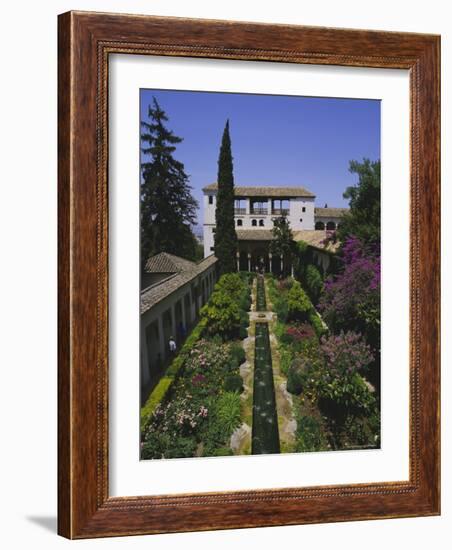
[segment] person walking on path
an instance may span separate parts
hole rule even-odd
[[[170,336],[168,344],[170,353],[171,355],[175,355],[177,347],[176,342],[173,337],[174,336]]]

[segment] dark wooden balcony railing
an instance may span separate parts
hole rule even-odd
[[[269,213],[267,209],[265,208],[252,208],[251,210],[251,214],[258,215],[266,215]]]
[[[246,213],[246,208],[235,208],[234,211],[235,215],[245,215]]]

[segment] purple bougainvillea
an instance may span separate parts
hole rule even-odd
[[[331,330],[336,333],[342,330],[352,330],[362,333],[374,349],[378,349],[380,341],[380,251],[376,246],[370,247],[365,245],[357,238],[352,236],[345,241],[342,248],[343,269],[339,274],[327,280],[325,284],[325,289],[319,305],[319,308]]]

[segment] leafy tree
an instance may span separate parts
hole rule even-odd
[[[229,273],[222,276],[216,285],[214,290],[208,302],[201,311],[201,317],[206,321],[206,333],[210,336],[218,335],[224,340],[240,336],[243,328],[248,325],[249,320],[247,312],[250,306],[249,287],[246,281],[242,280],[239,274],[235,273]]]
[[[210,336],[219,335],[225,340],[234,336],[238,336],[241,324],[241,312],[238,304],[223,290],[218,290],[213,293],[209,301],[201,311],[202,318],[206,320],[206,331]]]
[[[148,158],[141,164],[142,177],[140,193],[141,207],[141,260],[143,264],[149,256],[162,252],[167,252],[192,260],[196,258],[196,247],[197,243],[191,228],[196,218],[197,201],[192,197],[188,176],[185,172],[183,163],[176,160],[173,156],[177,144],[183,140],[177,136],[163,124],[169,119],[154,98],[148,109],[149,122],[141,121],[143,131],[141,135],[143,156]]]
[[[294,242],[292,233],[289,222],[284,215],[273,220],[274,225],[272,231],[273,238],[270,244],[270,252],[274,255],[279,256],[283,258],[283,272],[287,272],[287,266],[291,264],[293,259]]]
[[[288,310],[288,319],[291,320],[303,321],[304,322],[309,320],[309,314],[312,308],[312,305],[307,295],[298,281],[295,281],[289,291],[287,296]]]
[[[215,254],[218,259],[219,267],[221,273],[228,273],[236,271],[237,234],[236,236],[234,217],[234,190],[233,167],[231,148],[231,142],[229,132],[229,121],[228,119],[223,134],[218,163],[218,189],[216,211]]]
[[[364,158],[362,163],[355,161],[350,162],[350,172],[358,174],[358,184],[347,188],[343,195],[345,198],[349,199],[350,209],[349,213],[344,216],[340,225],[337,231],[338,238],[343,242],[348,237],[353,235],[357,237],[364,243],[380,243],[380,160],[376,161],[372,161]]]

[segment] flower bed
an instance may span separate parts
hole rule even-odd
[[[240,397],[238,391],[227,391],[228,380],[239,373],[239,365],[244,359],[243,349],[240,343],[222,343],[219,339],[209,340],[201,339],[196,343],[185,361],[184,368],[172,386],[170,398],[157,405],[142,435],[142,458],[167,458],[201,456],[213,456],[224,454],[232,454],[228,443],[231,433],[240,423]]]
[[[208,303],[202,309],[199,323],[187,339],[183,347],[153,391],[141,411],[141,458],[167,458],[232,454],[228,441],[232,432],[241,423],[241,411],[240,394],[244,389],[238,366],[245,361],[245,353],[241,343],[234,340],[242,336],[248,325],[248,312],[250,301],[249,277],[236,274],[227,274],[220,278]]]
[[[374,448],[379,446],[379,413],[377,400],[372,390],[363,377],[374,362],[373,352],[360,334],[350,331],[332,335],[327,334],[320,318],[316,315],[319,327],[312,322],[314,308],[298,282],[291,280],[277,282],[272,278],[268,278],[268,285],[270,298],[278,315],[275,331],[278,340],[281,370],[287,377],[287,390],[294,395],[297,421],[296,450],[303,451],[355,448]]]

